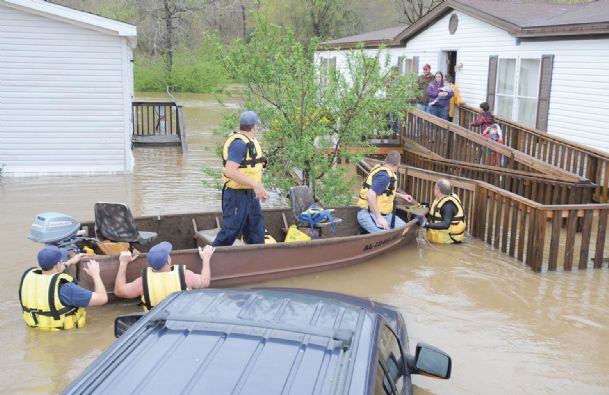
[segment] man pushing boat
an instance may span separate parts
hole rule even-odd
[[[206,288],[210,283],[210,260],[215,248],[208,245],[204,248],[199,247],[199,255],[202,261],[202,268],[200,276],[189,270],[183,265],[172,265],[170,254],[173,248],[171,243],[164,241],[152,247],[147,254],[149,267],[142,269],[142,276],[129,283],[126,282],[126,272],[128,264],[139,258],[137,253],[133,255],[128,251],[121,252],[119,259],[119,265],[114,290],[115,295],[124,298],[132,298],[141,297],[145,311],[150,310],[170,294],[177,291],[189,289]]]

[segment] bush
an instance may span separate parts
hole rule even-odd
[[[134,73],[136,91],[165,91],[167,85],[171,86],[171,90],[177,92],[208,93],[215,92],[228,82],[223,67],[213,55],[209,56],[212,52],[204,47],[194,52],[185,50],[178,50],[174,55],[172,72],[170,76],[166,74],[164,58],[144,59],[136,61]]]

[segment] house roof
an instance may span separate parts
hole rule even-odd
[[[609,35],[609,0],[595,0],[583,3],[558,3],[554,0],[445,0],[413,24],[409,26],[403,25],[367,33],[342,38],[324,42],[320,44],[320,49],[346,49],[353,48],[360,43],[368,48],[377,47],[382,44],[388,46],[401,46],[409,39],[427,28],[438,20],[454,10],[459,11],[504,30],[518,38],[574,36]]]
[[[396,36],[392,45],[404,44],[406,40],[422,31],[453,10],[457,10],[502,29],[518,38],[605,35],[609,34],[609,0],[599,0],[583,3],[559,3],[549,0],[446,0],[429,12],[423,17]]]
[[[342,49],[355,48],[360,42],[366,47],[377,47],[382,44],[389,45],[393,42],[397,35],[404,31],[407,26],[405,25],[400,25],[389,28],[341,38],[320,43],[320,49]]]
[[[124,37],[127,39],[131,48],[135,48],[137,41],[137,30],[136,26],[85,12],[62,6],[41,0],[0,0],[0,4],[4,4],[9,7],[21,10],[25,12],[36,14],[68,23],[84,27],[108,34]]]

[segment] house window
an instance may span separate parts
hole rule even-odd
[[[333,74],[336,70],[336,57],[328,58],[320,57],[320,85],[325,86],[328,84],[329,76]]]
[[[496,96],[496,102],[495,107],[497,115],[503,116],[531,127],[535,127],[537,117],[538,99],[541,59],[501,58],[498,61]]]
[[[405,56],[402,56],[398,57],[398,65],[401,75],[407,75],[408,73],[415,72],[413,65],[413,59],[411,58],[406,58]]]

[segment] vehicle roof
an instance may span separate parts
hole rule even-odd
[[[374,343],[373,336],[379,314],[390,307],[363,299],[336,294],[314,291],[278,289],[206,289],[173,294],[137,323],[95,362],[67,389],[65,393],[199,393],[220,394],[229,393],[248,394],[311,393],[326,394],[365,393],[368,386],[368,366]]]

